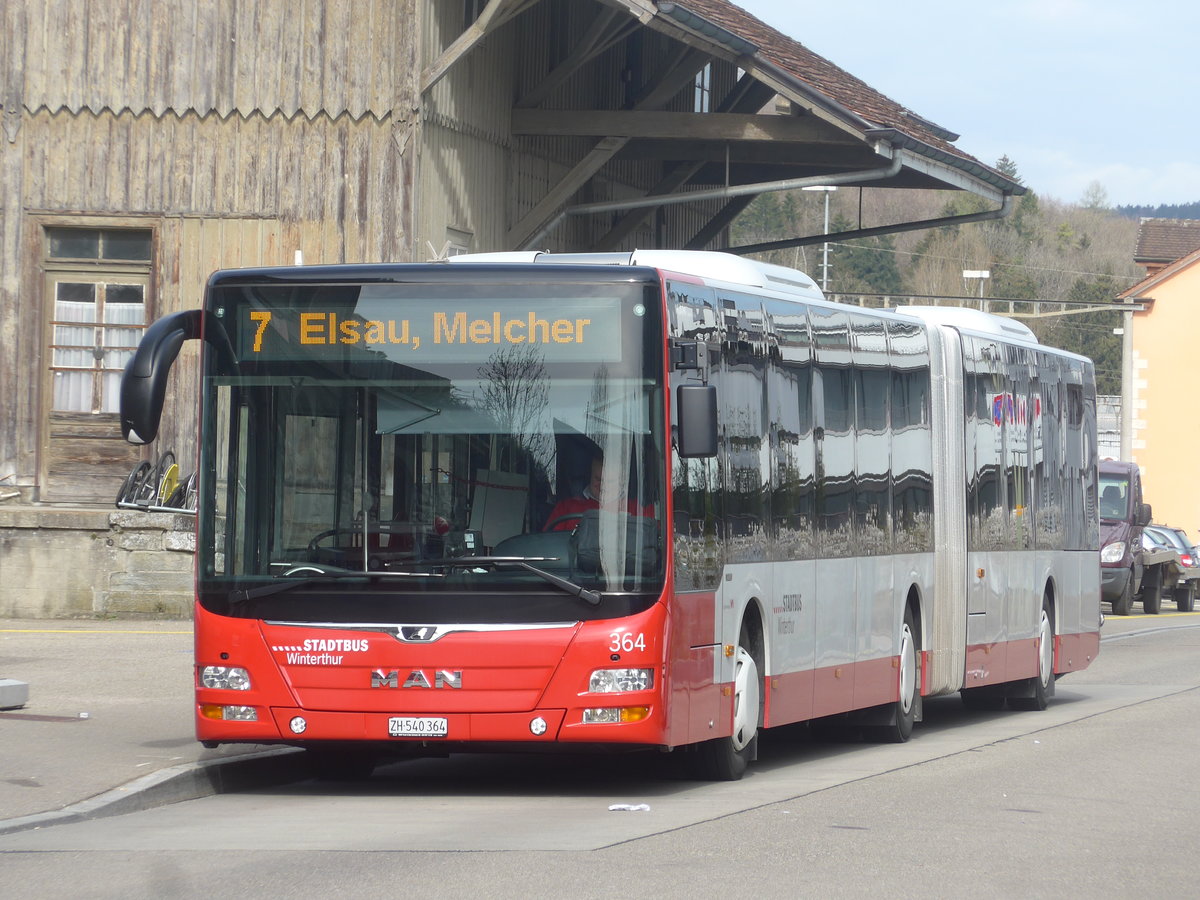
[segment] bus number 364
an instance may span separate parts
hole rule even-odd
[[[644,634],[639,632],[635,635],[630,633],[614,632],[610,634],[610,645],[609,650],[613,652],[631,652],[635,649],[640,650],[645,650],[645,641]]]

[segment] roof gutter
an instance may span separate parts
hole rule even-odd
[[[865,135],[870,139],[886,141],[897,148],[957,169],[1005,194],[1022,195],[1027,193],[1027,188],[1018,182],[1008,179],[977,162],[927,144],[895,128],[882,128],[872,127]]]
[[[516,249],[525,250],[535,249],[540,240],[569,216],[608,213],[644,208],[714,200],[727,200],[744,196],[798,189],[813,186],[832,186],[856,184],[896,176],[903,166],[904,154],[895,151],[888,165],[869,170],[838,175],[823,175],[721,187],[713,189],[669,194],[649,195],[629,200],[593,202],[564,208],[540,230]],[[879,155],[886,155],[888,150],[881,151]]]
[[[837,242],[895,233],[998,219],[1008,216],[1013,208],[1013,194],[1005,194],[999,208],[982,212],[942,217],[863,229],[793,238],[756,244],[722,248],[726,252],[739,255],[745,255],[830,242]]]
[[[656,7],[660,13],[697,35],[721,45],[738,55],[754,55],[759,51],[758,46],[747,40],[673,2],[659,2]]]

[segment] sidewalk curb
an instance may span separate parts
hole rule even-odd
[[[280,748],[261,752],[170,767],[141,777],[91,798],[57,810],[0,821],[0,836],[35,829],[142,811],[189,800],[252,788],[275,786],[307,779],[312,776],[304,751],[296,748]]]

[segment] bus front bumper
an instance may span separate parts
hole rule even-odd
[[[631,721],[620,721],[592,723],[583,722],[583,710],[539,709],[523,712],[477,713],[455,713],[439,715],[363,712],[335,712],[294,708],[268,708],[256,710],[254,720],[229,720],[213,717],[216,711],[210,705],[197,708],[196,739],[206,743],[278,743],[303,744],[328,741],[343,742],[391,742],[397,744],[541,744],[568,743],[662,745],[664,738],[661,720],[651,707],[620,707],[642,717]]]

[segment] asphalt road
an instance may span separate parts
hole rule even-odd
[[[670,756],[467,756],[392,765],[361,785],[300,784],[210,797],[124,816],[0,836],[0,897],[284,896],[557,897],[682,897],[704,892],[771,897],[962,897],[1193,897],[1200,882],[1189,846],[1200,805],[1190,774],[1200,731],[1200,614],[1107,620],[1100,658],[1092,668],[1060,681],[1056,700],[1047,712],[967,712],[953,696],[927,703],[926,720],[905,746],[814,742],[801,727],[764,739],[759,765],[739,784],[700,784],[679,778]],[[611,810],[617,803],[650,809]]]

